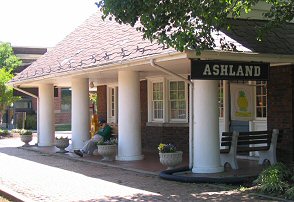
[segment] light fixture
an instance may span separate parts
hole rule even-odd
[[[89,85],[91,89],[92,88],[94,87],[94,83],[91,81]]]

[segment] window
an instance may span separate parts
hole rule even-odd
[[[265,81],[256,81],[256,117],[259,118],[266,118],[267,116],[267,82]]]
[[[223,94],[224,96],[223,89],[224,91],[223,86],[223,82],[221,79],[219,82],[219,97],[218,101],[219,107],[219,117],[224,117],[224,107],[223,103],[224,101]]]
[[[267,82],[265,81],[257,81],[255,82],[256,102],[256,118],[266,118],[267,116]],[[223,117],[224,113],[223,96],[223,81],[220,81],[219,84],[219,117]],[[254,82],[249,82],[249,85],[252,84],[254,85]],[[234,81],[232,81],[230,82],[234,83]]]
[[[62,88],[61,91],[61,111],[63,112],[67,112],[71,111],[71,90],[68,88]]]
[[[163,111],[164,113],[163,104],[163,82],[157,82],[152,84],[152,99],[153,119],[163,119]]]
[[[117,123],[118,115],[118,87],[116,86],[108,86],[107,89],[107,122],[111,123]]]
[[[186,106],[185,85],[184,81],[170,81],[169,90],[169,95],[170,101],[169,99],[170,105],[170,118],[173,119],[186,119]]]
[[[110,108],[111,113],[110,113],[112,118],[113,117],[115,116],[115,89],[113,88],[111,88],[111,96],[110,94],[111,98],[111,110]]]
[[[16,102],[14,102],[14,108],[19,109],[31,109],[32,107],[32,101],[30,100],[22,99],[24,100],[20,100]]]
[[[188,105],[187,101],[188,93],[188,89],[187,84],[183,81],[173,80],[165,78],[153,78],[148,80],[148,122],[161,122],[165,123],[172,122],[184,123],[188,122]]]

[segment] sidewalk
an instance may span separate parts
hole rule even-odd
[[[22,201],[197,201],[223,201],[258,201],[259,199],[245,192],[241,192],[232,188],[209,184],[205,184],[183,183],[171,181],[166,181],[151,173],[137,172],[132,171],[100,164],[77,158],[65,158],[61,155],[55,155],[19,148],[22,144],[19,139],[15,138],[0,140],[0,160],[1,164],[0,169],[0,189],[11,193],[18,196]]]

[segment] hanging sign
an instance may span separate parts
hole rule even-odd
[[[248,121],[253,120],[254,118],[254,97],[253,86],[242,84],[230,84],[231,100],[231,120]]]
[[[191,65],[191,79],[214,80],[268,80],[269,76],[269,63],[253,62],[238,62],[228,61],[206,60],[192,60]]]

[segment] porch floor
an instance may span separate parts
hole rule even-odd
[[[120,168],[134,171],[149,174],[156,175],[168,180],[172,180],[186,182],[205,182],[234,183],[243,182],[247,180],[256,178],[265,166],[258,165],[258,161],[255,159],[242,158],[238,158],[239,170],[234,170],[227,166],[225,167],[225,171],[220,173],[215,173],[211,174],[207,173],[203,174],[198,173],[196,174],[191,172],[188,168],[189,162],[187,153],[183,155],[183,161],[181,165],[179,165],[175,172],[166,171],[166,167],[160,164],[159,159],[158,153],[143,152],[144,158],[143,160],[133,161],[102,161],[102,157],[99,155],[85,155],[82,158],[74,154],[70,146],[66,149],[69,153],[55,153],[60,150],[54,146],[46,147],[41,147],[32,145],[29,147],[21,147],[21,148],[35,151],[47,154],[54,155],[62,157],[67,158],[95,163],[102,165],[116,167]]]

